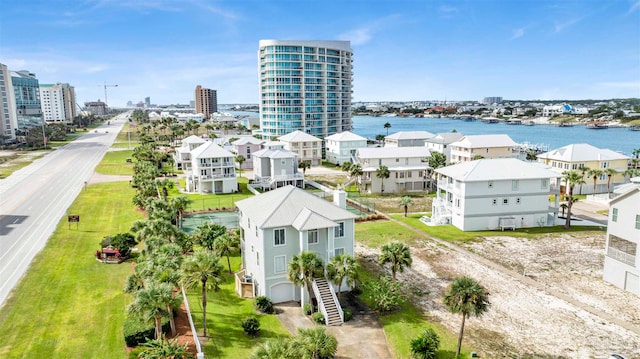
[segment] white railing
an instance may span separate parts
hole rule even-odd
[[[608,256],[626,264],[630,265],[635,267],[635,255],[632,255],[611,247],[609,247],[608,250],[607,254]]]
[[[344,324],[344,314],[339,301],[335,293],[335,291],[332,284],[328,282],[329,287],[334,303],[336,306],[340,316],[342,324],[343,322]]]
[[[181,287],[182,294],[183,296],[183,300],[187,314],[191,331],[192,331],[193,336],[197,352],[197,359],[204,359],[205,357],[203,352],[202,351],[200,342],[198,337],[197,334],[190,310],[188,301],[184,287]]]
[[[325,324],[327,324],[328,319],[328,315],[322,299],[321,294],[317,285],[315,279],[312,283],[313,292],[316,297],[316,299],[318,306],[319,311],[323,314],[323,316],[325,319]]]

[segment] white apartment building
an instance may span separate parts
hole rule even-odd
[[[305,161],[310,163],[313,167],[322,163],[322,140],[318,138],[301,131],[294,131],[286,135],[278,137],[278,141],[284,144],[285,149],[297,154],[298,161],[301,162]]]
[[[426,147],[422,146],[420,147],[395,147],[361,148],[357,150],[356,155],[357,162],[361,165],[363,174],[359,179],[359,185],[362,191],[369,193],[382,193],[421,192],[427,190],[430,181],[428,160],[430,153]],[[377,178],[376,171],[382,166],[386,166],[390,173],[389,178]]]
[[[415,147],[424,146],[427,139],[433,138],[435,135],[432,133],[425,131],[401,131],[385,137],[384,144],[385,147]]]
[[[446,158],[447,163],[451,162],[451,149],[450,145],[455,142],[459,141],[463,136],[463,134],[456,132],[449,132],[445,133],[438,133],[433,137],[425,140],[425,146],[432,152],[438,152],[444,154]]]
[[[352,162],[355,158],[357,149],[367,147],[367,139],[349,131],[345,131],[324,138],[326,151],[325,156],[327,161],[334,164],[339,165],[345,162]]]
[[[463,137],[459,140],[450,144],[451,150],[451,162],[455,163],[472,161],[475,158],[491,159],[496,158],[509,158],[513,157],[513,150],[518,144],[511,139],[507,134],[495,134],[493,135],[468,135]]]
[[[16,139],[15,131],[18,127],[16,109],[16,102],[11,78],[11,74],[6,65],[0,63],[0,144],[7,142],[12,142]]]
[[[353,52],[348,41],[305,41],[283,40],[260,40],[258,54],[260,117],[260,125],[263,139],[270,140],[297,130],[322,138],[344,131],[352,130],[351,108]]]
[[[54,84],[40,84],[39,87],[41,106],[43,117],[46,122],[72,122],[77,113],[74,87],[66,83],[58,83]]]
[[[437,195],[433,201],[431,223],[436,225],[441,224],[451,224],[463,231],[489,230],[549,226],[555,225],[559,206],[559,174],[538,163],[529,163],[513,158],[484,159],[461,163],[434,170],[437,175]],[[549,194],[555,194],[555,204],[549,205]]]
[[[191,170],[191,158],[191,152],[203,144],[208,141],[198,136],[192,135],[185,138],[181,140],[181,146],[176,148],[173,156],[175,164],[177,169],[182,170]]]
[[[638,256],[638,245],[640,241],[640,197],[640,184],[636,184],[627,191],[611,200],[609,207],[609,217],[608,221],[603,273],[604,280],[636,295],[640,296],[640,256]]]

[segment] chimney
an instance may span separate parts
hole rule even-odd
[[[333,194],[333,203],[341,208],[346,209],[346,202],[347,194],[344,190],[340,189],[336,189]]]

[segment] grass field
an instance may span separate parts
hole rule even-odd
[[[253,308],[253,300],[240,298],[234,291],[234,283],[232,275],[225,274],[225,282],[221,287],[220,291],[208,294],[207,317],[207,327],[210,338],[203,344],[203,350],[207,358],[248,358],[259,344],[269,339],[290,335],[275,315],[269,315],[257,314]],[[197,331],[202,333],[202,308],[200,292],[197,288],[188,292],[188,298]],[[259,318],[261,326],[260,336],[256,338],[251,338],[244,333],[241,323],[243,319],[252,316]],[[237,271],[240,266],[240,256],[231,257],[233,270]],[[226,270],[226,258],[222,259]]]
[[[0,358],[125,358],[124,342],[122,333],[125,310],[125,297],[122,290],[126,277],[132,272],[129,263],[117,265],[106,265],[95,260],[93,255],[98,248],[100,240],[107,235],[128,231],[133,221],[142,217],[130,204],[134,193],[126,181],[88,186],[71,206],[68,213],[79,214],[81,219],[78,230],[73,225],[70,230],[66,221],[61,221],[44,248],[36,257],[27,273],[16,287],[0,313]]]
[[[133,154],[133,150],[124,150],[120,151],[114,151],[106,152],[100,164],[96,168],[96,172],[108,175],[133,175],[133,163],[127,163],[127,159],[131,159]]]

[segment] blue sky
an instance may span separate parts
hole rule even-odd
[[[75,86],[78,102],[104,98],[104,83],[120,85],[107,91],[110,106],[122,106],[129,100],[136,102],[149,95],[153,104],[188,103],[197,84],[217,90],[219,103],[258,103],[257,48],[260,39],[325,40],[350,40],[354,53],[354,101],[476,100],[486,96],[501,96],[507,99],[599,99],[621,97],[640,97],[640,0],[578,1],[513,0],[509,1],[470,0],[466,1],[376,0],[302,0],[270,1],[248,0],[215,1],[203,0],[52,0],[38,1],[3,0],[0,4],[0,61],[13,70],[26,69],[36,73],[41,83],[67,82]]]

